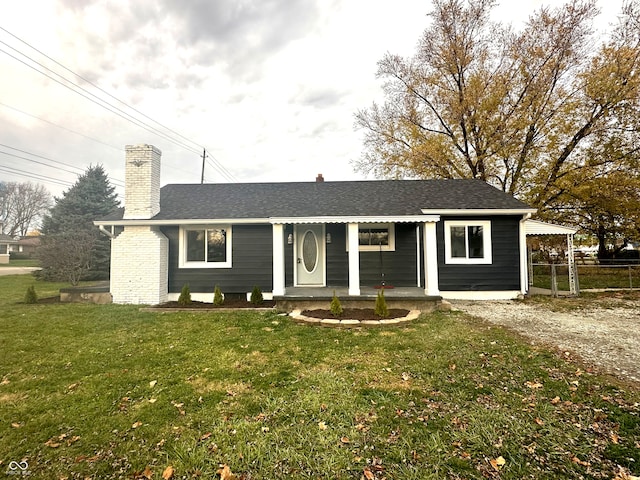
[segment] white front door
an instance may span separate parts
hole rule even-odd
[[[296,285],[303,286],[325,286],[325,256],[324,225],[296,225],[296,248],[294,253],[296,266]]]

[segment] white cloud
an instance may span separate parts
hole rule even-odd
[[[360,179],[362,174],[354,173],[350,162],[361,157],[361,134],[353,130],[353,113],[381,98],[380,82],[375,76],[378,61],[386,51],[410,56],[428,20],[429,3],[422,0],[398,0],[394,3],[367,0],[139,0],[26,0],[0,3],[0,25],[133,107],[188,138],[189,149],[181,148],[105,110],[0,52],[0,102],[103,142],[98,143],[0,105],[1,142],[85,169],[90,164],[102,163],[113,178],[123,179],[124,144],[151,143],[163,150],[163,183],[198,182],[200,177],[200,149],[202,145],[240,181],[262,181],[313,180],[321,171],[328,180]],[[505,2],[495,11],[499,18],[521,23],[541,1]],[[74,175],[0,154],[0,164],[74,182]],[[0,40],[36,58],[65,76],[70,74],[0,30]],[[613,19],[622,1],[601,2],[609,19]],[[126,109],[78,78],[76,82],[122,109]],[[224,181],[224,177],[208,166],[205,176],[208,180]],[[0,180],[26,180],[0,172]],[[57,196],[64,187],[45,184]]]

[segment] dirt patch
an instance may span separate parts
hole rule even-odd
[[[640,383],[640,304],[640,300],[619,300],[608,298],[597,298],[586,301],[579,299],[580,303],[572,308],[565,305],[558,311],[554,302],[544,303],[508,301],[494,302],[453,302],[454,308],[481,318],[489,322],[510,328],[530,339],[535,343],[550,345],[567,352],[578,355],[582,360],[622,379]]]
[[[197,301],[193,301],[188,305],[181,305],[176,301],[166,302],[157,306],[160,308],[177,308],[182,309],[186,308],[203,309],[221,309],[230,308],[234,309],[251,308],[275,308],[275,301],[271,300],[265,300],[261,303],[257,305],[243,299],[226,299],[222,305],[214,305],[213,303]]]
[[[401,309],[388,309],[388,315],[383,317],[376,315],[374,309],[345,308],[340,316],[333,315],[330,310],[322,309],[306,310],[302,312],[303,316],[320,319],[353,320],[365,321],[366,320],[376,320],[400,318],[407,316],[409,314],[409,310]]]

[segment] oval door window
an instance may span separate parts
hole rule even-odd
[[[305,234],[303,239],[302,246],[302,257],[304,266],[307,272],[312,272],[316,267],[317,262],[318,258],[318,248],[316,236],[313,231],[308,230]]]

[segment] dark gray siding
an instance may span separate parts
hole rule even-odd
[[[343,224],[326,224],[326,232],[331,234],[332,238],[332,243],[326,245],[326,281],[328,286],[348,286],[348,253],[346,250],[346,234],[347,226]]]
[[[388,251],[360,252],[360,286],[376,286],[381,284],[383,272],[386,285],[399,286],[417,286],[417,265],[416,228],[415,224],[400,223],[395,225],[395,251]],[[331,233],[332,243],[327,245],[327,286],[348,286],[348,253],[346,249],[346,236],[347,226],[343,224],[329,224],[326,228],[327,233]]]
[[[443,218],[437,224],[439,290],[444,291],[487,291],[520,290],[519,237],[519,222],[522,217],[518,216],[496,216],[488,218],[475,217],[471,218]],[[492,252],[492,265],[472,265],[459,264],[453,265],[445,263],[444,232],[444,224],[445,220],[491,220]]]
[[[395,251],[360,252],[360,286],[375,286],[381,284],[383,272],[386,285],[401,287],[417,286],[417,259],[416,228],[415,224],[399,223],[395,225]]]
[[[213,292],[215,285],[219,285],[223,293],[242,293],[250,291],[256,285],[266,292],[272,291],[272,225],[232,225],[232,268],[211,269],[183,268],[178,268],[179,242],[179,227],[165,227],[161,229],[169,240],[169,292],[179,292],[184,284],[188,283],[192,292]]]

